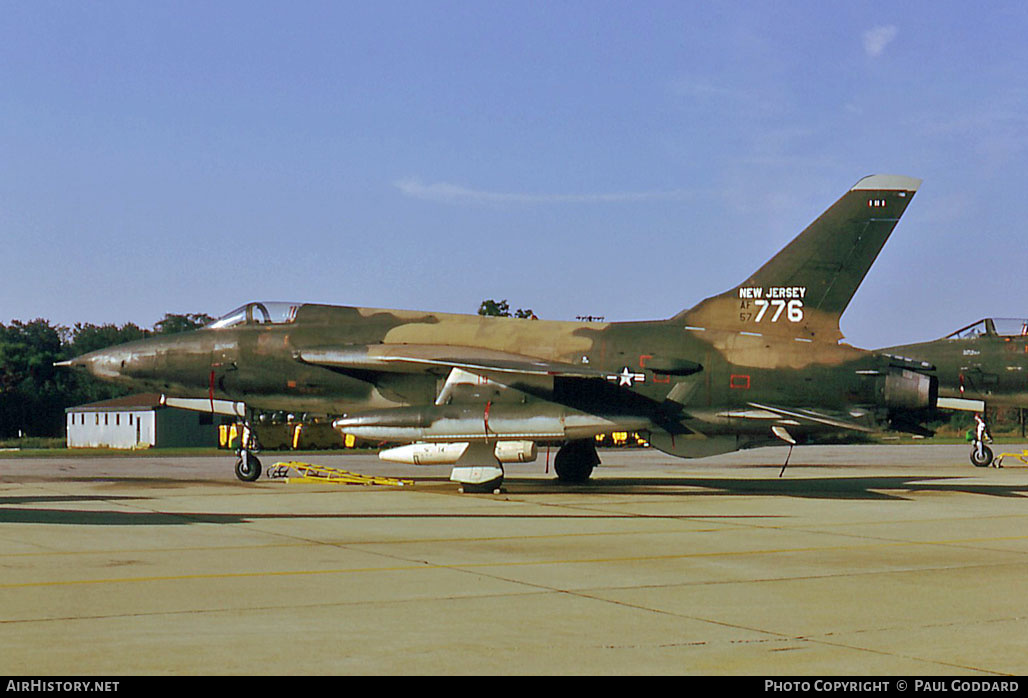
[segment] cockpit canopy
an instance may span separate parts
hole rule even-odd
[[[1028,336],[1028,319],[1000,318],[986,318],[959,330],[947,336],[946,339],[972,339],[984,336]]]
[[[294,322],[298,310],[302,304],[285,302],[250,302],[231,311],[205,327],[205,329],[222,329],[244,325],[283,324]]]

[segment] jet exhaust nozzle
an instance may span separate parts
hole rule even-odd
[[[884,383],[884,398],[886,406],[897,409],[909,410],[935,409],[938,399],[938,377],[930,376],[919,372],[893,366],[886,375]]]

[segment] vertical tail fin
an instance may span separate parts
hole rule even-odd
[[[840,339],[839,319],[921,184],[921,179],[895,175],[872,175],[862,179],[784,248],[740,285],[679,314],[676,319],[707,326],[762,332],[785,332],[822,339]]]

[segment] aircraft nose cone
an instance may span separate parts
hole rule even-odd
[[[56,362],[54,366],[81,369],[102,380],[112,380],[150,377],[154,371],[154,353],[126,347],[114,347],[109,349],[98,350],[66,361]]]
[[[101,365],[101,358],[96,355],[100,352],[94,352],[70,359],[56,362],[54,362],[54,367],[63,368],[69,368],[79,370],[83,370],[93,375],[97,375],[97,366]]]
[[[121,374],[123,357],[121,352],[113,350],[98,350],[67,361],[57,362],[54,366],[67,367],[84,370],[97,378],[108,379],[118,378]]]

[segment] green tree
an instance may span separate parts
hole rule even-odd
[[[71,333],[71,337],[67,347],[67,354],[68,358],[127,342],[138,340],[151,335],[150,331],[139,327],[133,323],[129,323],[119,326],[112,324],[99,325],[76,323]]]
[[[62,328],[54,327],[47,320],[37,319],[27,323],[14,321],[8,326],[0,325],[0,436],[7,437],[16,436],[20,433],[39,436],[59,433],[64,420],[63,406],[63,381],[52,364],[62,357]]]
[[[213,322],[215,318],[203,313],[178,314],[166,313],[163,319],[154,324],[154,331],[159,334],[172,334],[197,329]]]
[[[493,316],[512,317],[509,304],[507,300],[497,301],[493,299],[483,300],[478,309],[478,314],[482,316]],[[513,317],[517,318],[532,319],[537,319],[532,309],[526,309],[518,308],[513,313]]]
[[[506,299],[499,301],[489,299],[481,302],[477,313],[482,316],[499,316],[510,317],[509,304]]]

